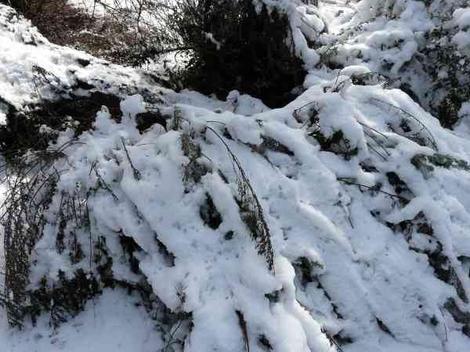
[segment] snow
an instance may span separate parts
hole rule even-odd
[[[459,8],[454,11],[453,16],[454,23],[459,27],[459,31],[454,35],[453,40],[457,45],[461,49],[465,50],[465,51],[470,57],[470,8]]]
[[[376,0],[361,0],[359,1],[328,1],[319,3],[319,11],[328,25],[328,31],[319,34],[317,41],[322,59],[337,67],[362,66],[376,74],[381,74],[386,77],[382,82],[407,91],[426,109],[437,115],[442,101],[446,98],[453,87],[461,93],[469,81],[466,73],[466,58],[469,54],[468,2],[461,0],[445,1],[437,0],[429,1],[395,0],[380,1]],[[452,83],[455,78],[459,84]]]
[[[8,10],[0,4],[0,20],[10,25],[0,28],[0,92],[3,98],[18,107],[51,95],[50,84],[34,86],[33,64],[52,74],[57,85],[72,87],[77,78],[97,85],[100,90],[121,93],[122,122],[113,121],[107,106],[98,111],[94,126],[68,145],[73,135],[70,130],[62,132],[55,147],[68,144],[53,169],[61,170],[55,193],[45,216],[49,221],[32,254],[31,288],[46,276],[49,287],[54,284],[59,269],[71,277],[78,268],[90,270],[89,238],[103,237],[113,260],[113,278],[133,283],[145,278],[160,301],[175,313],[191,313],[192,328],[186,337],[184,351],[243,351],[247,342],[251,351],[265,351],[259,340],[263,335],[276,352],[336,351],[324,332],[352,340],[340,348],[344,351],[467,352],[470,339],[444,307],[451,297],[463,311],[469,312],[470,283],[469,269],[460,258],[470,257],[470,172],[460,168],[435,165],[421,169],[413,161],[416,156],[446,155],[470,163],[470,138],[464,126],[452,131],[444,128],[404,92],[379,85],[354,85],[351,77],[375,71],[379,58],[388,59],[395,74],[415,54],[420,36],[416,34],[430,25],[420,2],[399,1],[394,5],[405,9],[396,21],[368,23],[366,32],[344,43],[338,53],[351,65],[338,72],[316,67],[320,55],[307,45],[306,35],[318,35],[323,29],[318,18],[328,18],[345,4],[321,5],[321,12],[309,12],[307,7],[283,0],[275,6],[287,6],[291,14],[294,40],[309,72],[302,95],[283,108],[270,110],[259,100],[233,91],[224,102],[189,91],[176,93],[153,86],[139,70],[108,64],[82,53],[50,44],[23,20],[6,21]],[[48,326],[48,316],[43,315],[36,327],[26,326],[22,332],[7,327],[4,313],[0,331],[0,343],[7,352],[26,351],[158,351],[168,342],[142,307],[135,306],[139,298],[118,289],[106,291],[88,304],[84,311],[55,330]],[[76,227],[86,257],[77,263],[71,263],[66,252],[59,254],[56,249],[57,220],[63,196],[67,194],[86,198],[91,221],[90,234]],[[271,271],[240,211],[240,184],[245,176],[260,205],[271,238],[275,265]],[[437,278],[427,254],[440,246],[463,290]],[[133,123],[137,114],[157,108],[170,118],[166,128],[154,126],[141,133]],[[132,238],[139,247],[139,274],[130,271],[118,242],[121,235]],[[339,130],[347,144],[348,157],[322,146],[316,135],[332,138]],[[208,226],[199,214],[209,195],[222,220],[216,228]],[[433,235],[414,228],[404,229],[399,226],[421,214],[426,218]],[[336,36],[349,22],[342,18],[327,23]],[[311,278],[303,281],[299,264],[302,259],[311,264]],[[400,194],[389,177],[392,172],[409,188]],[[188,176],[195,164],[207,170],[197,181]],[[378,6],[378,2],[360,1],[361,16],[367,16],[366,5]],[[459,11],[454,17],[463,31],[468,24]],[[400,25],[417,13],[412,28]],[[188,151],[194,144],[201,152],[194,158]],[[91,61],[85,68],[78,65],[78,57]],[[173,266],[158,242],[173,256]],[[308,20],[308,28],[300,26],[302,15]],[[240,313],[246,324],[246,332],[240,327]],[[357,49],[363,57],[348,58]],[[466,104],[459,114],[466,116],[469,109]],[[162,101],[148,101],[156,94]],[[402,41],[398,48],[387,44]],[[277,293],[277,300],[266,297]]]
[[[346,61],[348,65],[355,64],[360,64],[364,65],[374,72],[381,72],[381,65],[387,64],[391,66],[390,70],[392,74],[397,74],[404,64],[410,61],[413,56],[417,51],[419,39],[419,33],[425,31],[431,27],[430,19],[425,17],[426,12],[422,3],[412,2],[405,11],[401,13],[399,18],[391,20],[379,17],[376,21],[363,23],[363,33],[346,40],[340,47],[337,55],[339,61]],[[362,1],[359,6],[358,13],[366,6],[370,6],[370,1]],[[346,23],[353,28],[355,23]],[[379,2],[373,1],[377,6],[381,6]],[[345,37],[346,36],[340,34],[340,38]]]
[[[129,119],[130,120],[135,119],[137,115],[146,111],[145,106],[142,95],[136,94],[128,97],[120,103],[120,108],[125,118]]]
[[[466,8],[460,8],[456,10],[455,10],[453,14],[453,17],[455,22],[461,29],[465,29],[469,27],[470,27],[470,9]]]
[[[132,351],[153,352],[163,347],[161,338],[151,322],[147,317],[144,309],[135,305],[138,301],[136,297],[133,297],[121,292],[108,290],[103,295],[87,305],[85,311],[70,322],[63,325],[55,331],[51,331],[46,318],[42,319],[36,327],[27,326],[21,331],[9,331],[6,320],[4,315],[0,317],[0,340],[3,352],[28,352],[35,351],[54,352],[58,351],[77,352]]]

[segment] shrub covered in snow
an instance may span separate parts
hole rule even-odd
[[[380,1],[376,0],[361,0],[354,3],[354,14],[349,11],[339,15],[343,17],[342,30],[335,34],[330,33],[324,36],[325,43],[332,43],[322,49],[324,62],[340,68],[353,64],[367,67],[370,71],[384,75],[391,85],[407,92],[418,102],[439,118],[444,127],[453,127],[459,119],[458,113],[463,103],[470,100],[470,86],[468,1],[462,0],[432,0],[427,1],[399,0]],[[333,40],[332,35],[337,37]]]
[[[296,53],[308,71],[303,92],[289,104],[273,111],[256,99],[233,90],[224,102],[186,89],[177,93],[156,86],[144,72],[107,63],[76,51],[50,44],[27,23],[0,4],[0,66],[0,124],[14,145],[14,124],[20,120],[25,128],[55,134],[42,148],[20,148],[15,162],[1,167],[2,187],[6,187],[1,222],[5,245],[5,282],[0,299],[11,325],[22,326],[26,332],[4,337],[0,326],[0,338],[26,350],[72,349],[60,330],[87,331],[81,339],[92,345],[90,327],[105,321],[123,310],[117,300],[135,303],[139,308],[116,325],[125,331],[146,310],[145,339],[156,343],[146,350],[141,344],[125,345],[132,351],[198,352],[213,351],[295,352],[316,351],[466,351],[470,337],[470,142],[464,129],[449,131],[404,92],[381,83],[384,78],[358,61],[338,71],[323,67],[311,45],[322,51],[313,40],[322,31],[324,40],[335,38],[338,22],[353,15],[348,6],[328,3],[319,9],[298,2],[278,1],[286,9]],[[407,62],[403,52],[391,48],[398,75]],[[50,124],[28,126],[28,120],[43,116]],[[116,334],[113,323],[107,343],[94,349],[107,350]],[[458,112],[463,119],[469,114],[467,103]],[[379,43],[388,30],[372,37]],[[102,303],[110,297],[115,308]],[[464,23],[458,11],[455,23]],[[339,5],[342,16],[334,16]]]
[[[6,220],[7,307],[13,323],[48,312],[53,326],[73,317],[85,307],[87,301],[107,288],[122,288],[139,294],[171,351],[220,349],[238,351],[245,345],[260,351],[269,346],[276,351],[332,351],[329,340],[369,348],[389,338],[430,347],[465,344],[470,322],[466,316],[469,293],[468,261],[470,250],[465,229],[470,223],[468,212],[470,143],[448,132],[400,91],[346,84],[339,92],[330,91],[334,80],[310,89],[286,108],[245,116],[182,104],[161,107],[168,120],[166,128],[156,125],[139,134],[133,118],[145,108],[141,97],[133,96],[121,104],[123,121],[115,122],[106,107],[99,110],[93,128],[74,139],[71,131],[61,133],[56,145],[49,148],[49,163],[35,169],[35,154],[23,158],[31,173],[23,179],[12,174]],[[17,259],[27,257],[31,257],[27,276]]]

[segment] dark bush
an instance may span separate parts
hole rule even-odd
[[[294,55],[287,15],[275,9],[268,9],[264,4],[258,12],[251,0],[185,0],[180,2],[169,17],[169,28],[181,36],[181,47],[192,51],[186,66],[178,76],[181,81],[181,86],[189,87],[207,94],[215,93],[219,98],[224,98],[230,90],[236,89],[259,98],[272,107],[282,106],[293,98],[292,90],[302,84],[304,76],[301,60]]]

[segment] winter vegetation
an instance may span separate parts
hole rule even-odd
[[[470,4],[465,0],[0,0],[0,351],[133,352],[470,352]]]

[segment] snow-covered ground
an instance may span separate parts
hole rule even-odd
[[[57,85],[73,88],[78,79],[127,97],[121,104],[123,121],[114,122],[105,106],[97,115],[93,130],[84,133],[65,150],[54,166],[61,174],[47,216],[50,220],[33,254],[32,287],[45,277],[52,286],[60,269],[70,276],[79,268],[88,269],[89,255],[77,263],[71,263],[66,250],[60,256],[56,251],[56,227],[64,195],[86,198],[92,220],[91,237],[71,225],[66,236],[78,231],[83,253],[89,253],[89,238],[102,236],[114,260],[112,270],[115,279],[134,282],[144,277],[160,300],[174,312],[192,313],[192,328],[186,338],[185,351],[199,352],[218,351],[269,350],[292,352],[337,350],[324,333],[339,339],[345,352],[468,352],[470,340],[462,331],[462,325],[444,308],[451,298],[462,312],[469,312],[470,282],[469,272],[470,242],[470,140],[463,130],[458,133],[445,129],[404,92],[376,85],[354,85],[351,80],[365,69],[355,65],[338,72],[314,68],[316,53],[299,46],[311,68],[305,84],[306,91],[283,109],[269,110],[259,100],[233,92],[226,101],[219,101],[186,91],[178,94],[156,87],[138,70],[107,64],[83,53],[51,45],[23,21],[8,21],[6,7],[0,5],[0,41],[0,95],[17,107],[53,94],[49,84],[33,83],[37,67],[44,69]],[[143,308],[135,306],[139,299],[118,290],[109,290],[89,303],[84,311],[55,330],[48,327],[49,316],[43,316],[36,327],[26,326],[22,332],[7,327],[4,312],[0,332],[1,351],[101,351],[131,352],[170,350],[167,342]],[[135,113],[153,109],[155,104],[169,117],[167,130],[157,124],[140,134],[134,123]],[[343,2],[329,2],[319,9],[334,34],[350,14]],[[118,242],[121,235],[131,238],[137,243],[140,277],[130,271]],[[209,196],[220,218],[209,226],[203,214]],[[255,214],[258,233],[254,233],[245,220],[246,213]],[[311,25],[319,27],[317,14],[303,12]],[[436,277],[436,268],[450,273],[448,283]],[[58,145],[69,143],[71,132],[62,132]],[[154,238],[169,252],[164,254]],[[78,58],[91,62],[80,66]],[[342,9],[345,17],[333,16]],[[158,95],[160,102],[148,101]],[[339,137],[337,144],[326,142]],[[168,253],[175,263],[169,264]]]
[[[47,319],[38,322],[38,326],[34,328],[28,327],[21,331],[10,331],[4,314],[0,314],[0,342],[1,350],[7,352],[54,352],[58,351],[75,352],[99,352],[126,351],[153,352],[161,350],[163,346],[159,335],[144,309],[135,305],[138,300],[120,291],[106,291],[103,295],[88,304],[86,310],[72,321],[62,326],[57,331],[52,331],[48,325]]]

